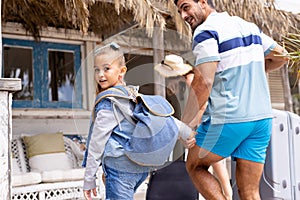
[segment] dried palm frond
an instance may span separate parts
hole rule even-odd
[[[133,17],[132,13],[130,11],[124,10],[120,11],[118,15],[116,11],[113,3],[107,3],[99,1],[97,1],[94,5],[90,6],[89,11],[90,9],[90,15],[89,22],[90,20],[90,25],[89,29],[93,32],[98,36],[104,39],[108,36],[114,35],[123,30],[126,29],[131,26],[135,23]]]
[[[299,29],[295,29],[295,33],[289,33],[285,36],[281,36],[283,37],[283,44],[288,53],[287,52],[287,57],[288,55],[290,59],[290,63],[289,65],[292,71],[298,73],[299,75],[300,71],[300,31]]]
[[[283,39],[287,49],[289,53],[288,54],[290,58],[293,62],[299,62],[300,60],[300,34],[297,34],[291,33],[286,36],[283,36]]]
[[[164,29],[166,23],[164,18],[157,8],[153,6],[150,0],[114,0],[115,8],[118,13],[119,13],[123,10],[121,9],[129,10],[133,13],[134,19],[138,23],[140,27],[145,27],[146,29],[147,34],[151,37],[153,33],[154,27],[157,26],[161,28],[162,29]]]
[[[238,16],[248,21],[252,22],[256,24],[261,28],[263,32],[272,37],[279,42],[281,40],[281,36],[288,32],[292,31],[291,26],[300,26],[300,16],[292,13],[276,9],[275,0],[265,0],[267,1],[259,0],[211,0],[218,12],[227,12],[233,16]],[[181,21],[180,17],[178,18],[178,10],[172,0],[168,0],[169,4],[168,8],[172,14],[173,17],[176,17],[176,21]],[[180,26],[176,28],[180,31]]]
[[[191,37],[191,31],[186,23],[182,20],[177,11],[177,7],[174,5],[173,0],[51,0],[53,1],[43,0],[36,1],[30,0],[2,0],[2,19],[4,23],[9,21],[18,22],[37,39],[39,38],[41,29],[44,27],[51,26],[59,28],[74,28],[80,30],[83,34],[89,30],[101,36],[105,35],[106,37],[123,30],[131,26],[135,23],[138,23],[140,27],[145,27],[148,35],[151,36],[155,26],[165,29],[166,21],[164,17],[167,15],[172,17],[178,31],[182,36]],[[217,11],[226,11],[230,14],[239,16],[255,23],[266,33],[278,41],[281,41],[281,35],[290,32],[291,25],[295,26],[299,29],[300,16],[287,12],[276,10],[274,4],[274,0],[267,0],[267,3],[261,3],[261,0],[213,0],[216,6]],[[161,10],[154,6],[155,3],[159,4],[163,4],[166,10]],[[107,12],[106,8],[109,8]]]
[[[73,1],[64,0],[66,14],[69,21],[71,21],[74,26],[77,27],[79,26],[81,31],[86,34],[89,26],[88,16],[89,16],[88,4],[92,4],[95,2],[92,0],[71,0]]]
[[[43,27],[52,26],[59,28],[77,28],[85,34],[89,26],[88,18],[89,14],[88,5],[93,3],[93,0],[51,0],[53,1],[43,0],[36,1],[28,0],[2,0],[2,18],[3,22],[12,21],[21,23],[27,31],[28,31],[38,40],[40,36],[40,32]]]
[[[151,36],[155,26],[157,26],[164,30],[166,22],[160,11],[156,7],[152,5],[151,0],[51,0],[53,1],[43,0],[36,1],[28,0],[2,0],[2,18],[4,23],[9,21],[21,23],[27,31],[28,31],[38,40],[40,36],[40,32],[43,27],[51,26],[59,28],[74,28],[79,30],[83,33],[85,33],[89,30],[94,32],[102,37],[104,34],[111,35],[131,26],[135,23],[138,23],[140,27],[145,27],[149,36]],[[92,23],[92,28],[89,24]],[[101,27],[105,29],[100,29]]]
[[[263,32],[272,37],[279,42],[281,40],[281,36],[290,31],[291,30],[291,26],[295,26],[295,24],[299,24],[300,20],[299,15],[277,9],[275,5],[275,0],[268,0],[264,1],[260,0],[212,0],[215,6],[217,11],[227,11],[230,15],[234,15],[239,16],[244,19],[252,22],[256,24],[261,28]]]

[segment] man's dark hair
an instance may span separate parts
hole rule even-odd
[[[215,8],[213,3],[212,0],[207,0],[208,5],[212,8]],[[178,0],[174,0],[174,3],[177,7]],[[200,0],[193,0],[194,2],[198,2]]]

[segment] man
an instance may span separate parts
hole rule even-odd
[[[277,69],[284,65],[288,59],[285,55],[285,50],[269,37],[262,33],[256,25],[245,21],[238,17],[232,17],[226,13],[217,13],[210,0],[174,0],[183,19],[189,24],[193,31],[193,52],[196,57],[192,87],[182,119],[187,125],[192,120],[198,111],[195,107],[201,108],[208,100],[208,105],[202,118],[202,122],[197,131],[197,145],[188,151],[187,169],[194,184],[205,199],[218,200],[226,199],[216,178],[208,172],[209,166],[231,155],[237,161],[236,172],[236,178],[240,199],[260,199],[259,190],[259,185],[271,132],[273,114],[270,101],[268,85],[265,72]]]

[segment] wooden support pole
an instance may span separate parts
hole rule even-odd
[[[1,54],[0,59],[0,79],[2,76],[2,72],[3,74],[2,69],[2,21],[0,17],[0,48],[1,46],[0,51],[0,56]],[[1,4],[2,2],[1,0],[0,5],[0,10],[2,10]]]
[[[284,89],[283,88],[284,96],[284,108],[285,110],[290,112],[294,112],[293,105],[292,97],[291,92],[289,79],[288,72],[288,66],[286,65],[280,69],[280,72],[282,80],[282,84]]]
[[[158,27],[154,27],[152,42],[153,42],[153,59],[154,65],[155,65],[161,62],[164,58],[164,34],[162,29]],[[154,92],[156,95],[160,95],[164,97],[165,97],[165,78],[160,75],[159,73],[154,70],[154,81],[155,85]]]
[[[0,182],[1,180],[0,189],[0,200],[11,200],[11,149],[12,127],[12,107],[11,109],[12,101],[12,92],[16,91],[21,90],[21,79],[11,78],[0,78],[0,170]]]

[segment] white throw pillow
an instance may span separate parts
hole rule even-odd
[[[72,169],[72,166],[68,158],[66,153],[51,153],[49,154],[44,154],[33,156],[30,158],[29,159],[29,164],[32,172],[33,171],[38,172],[56,170],[67,170]]]

